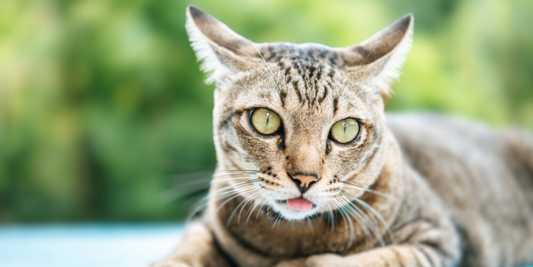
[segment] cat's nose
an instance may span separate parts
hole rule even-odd
[[[298,173],[300,174],[295,174],[290,176],[294,182],[295,182],[299,189],[302,194],[304,194],[310,187],[314,183],[319,180],[319,179],[318,175],[314,174],[304,174]]]

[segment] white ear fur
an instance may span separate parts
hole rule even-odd
[[[245,71],[249,69],[250,60],[249,57],[256,52],[254,44],[247,39],[234,32],[224,24],[201,10],[193,6],[187,7],[187,18],[186,27],[192,47],[196,54],[199,61],[202,61],[201,68],[208,75],[206,81],[208,84],[214,81],[221,82],[225,80],[222,78],[230,72]]]
[[[205,81],[208,85],[214,82],[218,79],[226,74],[230,71],[227,67],[223,65],[216,54],[210,41],[200,30],[196,25],[191,17],[189,10],[187,10],[186,30],[188,34],[191,45],[197,57],[197,61],[201,62],[200,69],[207,75]]]
[[[412,46],[413,27],[410,27],[401,42],[390,52],[390,56],[385,64],[377,75],[373,77],[372,82],[375,86],[381,90],[382,94],[388,96],[392,95],[393,92],[390,85],[396,80],[400,77],[402,68],[405,62],[407,53],[409,52]]]
[[[357,74],[361,78],[366,80],[372,88],[378,88],[383,95],[390,95],[392,92],[389,85],[400,76],[401,69],[405,61],[405,56],[410,49],[412,42],[413,24],[414,20],[412,15],[409,14],[401,18],[364,41],[358,44],[341,50],[342,55],[346,65],[347,70]]]

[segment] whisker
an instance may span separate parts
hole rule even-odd
[[[255,220],[257,221],[259,215],[261,211],[266,203],[266,199],[261,205],[260,208],[259,208],[257,213],[256,216]]]
[[[381,221],[385,228],[385,230],[389,236],[393,244],[395,243],[394,238],[390,229],[390,226],[378,212],[364,201],[355,197],[349,193],[342,189],[339,190],[353,199],[359,204],[366,210],[369,212],[373,213],[376,218]],[[383,243],[382,246],[386,246]]]
[[[223,194],[229,193],[230,195],[234,194],[239,195],[250,190],[256,190],[256,189],[252,184],[258,181],[257,179],[253,179],[251,180],[239,183],[233,185],[229,185],[219,189],[218,189],[212,193],[216,195],[217,195],[219,191],[226,190],[226,189],[230,190],[234,190],[225,193]],[[234,198],[234,197],[228,200],[227,200],[217,209],[217,213],[224,205],[232,199]],[[242,188],[247,185],[252,185],[248,188]]]
[[[207,195],[203,193],[201,194],[193,195],[189,196],[186,198],[184,198],[182,204],[186,207],[191,207],[192,205],[206,196]]]
[[[244,170],[237,169],[233,170],[217,170],[217,172],[259,172],[259,170]]]
[[[274,229],[277,225],[279,228],[279,224],[281,224],[282,220],[282,216],[278,213],[274,213],[276,214],[276,218],[274,222],[272,228]]]
[[[206,179],[191,181],[181,184],[175,186],[162,192],[162,199],[164,203],[169,203],[175,200],[195,193],[209,188],[210,184],[226,181],[252,178],[255,176],[248,176],[246,177],[235,177],[228,179],[216,179],[214,180],[210,178]],[[243,173],[238,175],[244,175]],[[210,180],[212,182],[206,182]],[[186,186],[188,188],[182,188]],[[185,189],[187,191],[181,191]]]
[[[213,175],[212,171],[208,178],[194,179],[194,178],[189,181],[181,183],[179,183],[175,186],[173,187],[182,187],[193,186],[195,185],[204,183],[205,184],[209,184],[208,182],[212,180],[214,176],[215,177],[222,177],[226,176],[231,177],[231,176],[248,175],[245,177],[254,177],[252,173],[233,173],[217,174]]]
[[[252,44],[262,59],[269,71],[269,73],[271,77],[274,82],[276,87],[277,87],[278,91],[281,91],[279,87],[279,85],[274,78],[273,72],[272,71],[268,65],[268,64],[261,53],[256,46],[255,43],[252,43]]]
[[[256,170],[219,170],[215,172],[218,174],[225,173],[252,173],[254,174],[260,172]]]
[[[250,218],[253,213],[253,212],[255,209],[255,208],[259,207],[259,202],[257,201],[255,201],[252,206],[248,211],[248,214],[245,224],[248,224]],[[261,204],[262,203],[264,204],[266,200],[261,200]],[[259,209],[258,214],[260,210],[261,209]],[[262,208],[262,205],[261,206]]]
[[[240,182],[235,184],[231,184],[224,187],[220,188],[213,192],[214,193],[215,193],[220,190],[224,190],[230,188],[238,189],[239,186],[243,186],[249,184],[254,183],[258,181],[258,179],[251,179],[251,180],[243,182]]]
[[[248,211],[248,215],[246,219],[245,224],[248,224],[250,218],[253,213],[254,209],[259,206],[259,205],[258,201],[255,201],[252,206]],[[261,202],[264,203],[264,201]]]
[[[253,199],[251,198],[249,198],[244,204],[241,208],[238,216],[238,221],[240,224],[240,219],[245,206]],[[260,196],[260,192],[257,192],[254,196],[254,197],[259,196]],[[256,202],[255,200],[254,202]]]
[[[215,179],[211,181],[211,184],[219,183],[221,182],[232,181],[246,179],[254,178],[252,177],[233,177],[235,178],[221,179]]]
[[[248,209],[248,215],[246,219],[245,224],[247,225],[251,216],[253,213],[253,212],[258,205],[259,205],[258,201],[254,201],[253,205]],[[239,215],[239,220],[240,218],[240,213]]]
[[[328,208],[327,212],[328,216],[328,221],[331,225],[331,230],[330,234],[332,234],[334,231],[335,224],[334,221],[334,215],[331,207],[329,202],[326,203],[326,204]]]
[[[187,217],[186,222],[190,222],[195,215],[199,212],[206,208],[209,202],[209,195],[215,195],[215,201],[217,201],[225,197],[227,197],[231,196],[231,195],[236,192],[231,192],[232,187],[236,187],[243,186],[247,184],[253,183],[257,181],[257,179],[251,179],[253,180],[238,183],[234,185],[229,185],[211,192],[198,201],[198,202],[193,209],[189,214]],[[247,178],[243,178],[241,179],[245,179]]]
[[[236,172],[238,173],[218,173],[213,175],[213,177],[219,177],[228,176],[245,175],[254,175],[257,173],[247,172],[240,172],[242,173]]]
[[[365,188],[352,182],[341,181],[341,183],[352,186],[349,188],[353,188],[365,191],[379,196],[390,200],[396,202],[399,200],[394,197],[372,189]]]
[[[192,178],[200,176],[207,176],[211,177],[214,172],[213,170],[207,170],[203,171],[194,172],[186,173],[173,174],[171,179],[175,179]]]
[[[341,205],[340,207],[339,202],[334,199],[333,199],[332,203],[334,207],[335,209],[336,207],[336,210],[340,209]],[[346,225],[346,221],[345,224],[345,230],[347,230]]]
[[[215,195],[214,197],[213,195],[214,201],[217,201],[225,198],[230,196],[238,194],[238,192],[231,191],[231,189],[228,185],[228,187],[219,189],[215,191],[212,192],[201,199],[196,207],[190,215],[188,216],[187,221],[188,222],[199,212],[204,209],[208,206],[209,202],[210,195],[216,194]]]
[[[215,214],[219,214],[217,213],[228,203],[232,200],[238,197],[243,193],[249,192],[253,190],[257,190],[254,187],[250,187],[252,188],[242,189],[238,192],[236,192],[233,194],[229,195],[225,201],[217,207]]]
[[[341,199],[343,204],[344,202],[344,208],[351,212],[351,214],[349,213],[361,227],[364,233],[367,240],[370,240],[367,244],[367,245],[371,242],[371,236],[369,229],[369,225],[366,222],[361,213],[355,210],[350,204],[353,204],[349,201],[345,197],[341,196],[343,198],[338,200],[341,201]]]
[[[348,230],[348,225],[350,225],[350,238],[349,242],[348,247],[350,247],[353,241],[353,226],[351,223],[351,221],[347,219],[346,213],[342,205],[337,199],[333,199],[333,203],[335,203],[339,212],[339,213],[343,219],[346,233]],[[349,222],[350,224],[347,223]],[[347,247],[346,250],[348,249]]]
[[[308,217],[306,219],[308,225],[312,232],[314,232],[314,230],[311,219]]]
[[[232,48],[246,55],[255,61],[262,66],[265,71],[269,74],[273,81],[276,87],[278,87],[278,90],[280,90],[278,86],[278,84],[274,78],[273,75],[270,71],[270,69],[267,69],[268,65],[265,60],[265,65],[261,64],[258,60],[247,53],[241,50],[236,48]],[[264,59],[260,52],[258,51],[260,56],[264,61]],[[254,46],[257,49],[255,46],[255,43]]]
[[[215,177],[211,180],[211,184],[212,184],[229,181],[234,181],[246,179],[253,180],[257,180],[257,176],[253,175],[241,174],[243,175],[239,175],[223,176]]]
[[[365,238],[370,241],[365,245],[368,247],[372,241],[372,237],[370,232],[372,232],[375,236],[378,232],[376,229],[377,225],[373,222],[372,221],[370,226],[367,222],[367,220],[368,216],[367,216],[354,204],[345,197],[343,195],[342,198],[345,202],[345,204],[349,206],[350,210],[355,214],[353,214],[354,218],[361,227],[361,228],[365,234]],[[380,238],[377,235],[376,238]],[[362,222],[359,220],[361,218]],[[366,217],[363,217],[364,214]]]
[[[180,187],[174,187],[166,190],[160,193],[160,198],[163,203],[166,204],[186,196],[188,196],[207,189],[209,187],[209,183],[207,186],[202,184],[194,186],[192,185],[187,188],[187,191],[181,191],[185,189]]]
[[[189,224],[192,220],[195,215],[201,211],[207,206],[208,200],[208,195],[205,196],[197,202],[193,210],[189,214],[186,219],[186,223]]]
[[[229,227],[233,217],[238,209],[239,209],[244,202],[249,203],[247,202],[258,194],[260,194],[260,192],[257,192],[249,196],[244,199],[236,206],[231,214],[228,219],[227,223],[227,227]]]
[[[177,183],[174,187],[180,186],[181,187],[193,186],[199,184],[205,183],[209,184],[209,182],[212,178],[210,176],[209,178],[205,178],[197,179],[192,180],[181,183]]]

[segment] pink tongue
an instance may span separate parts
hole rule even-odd
[[[298,197],[300,198],[288,199],[287,201],[288,205],[292,208],[298,210],[309,210],[312,206],[314,204],[310,201],[309,201],[302,197]]]

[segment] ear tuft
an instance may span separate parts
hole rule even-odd
[[[186,27],[191,45],[197,56],[198,61],[202,61],[201,69],[208,74],[206,82],[211,83],[215,81],[222,81],[224,76],[232,72],[245,71],[249,68],[249,58],[256,52],[254,44],[250,41],[234,32],[224,24],[201,10],[193,6],[187,7],[187,18]]]
[[[343,59],[349,71],[355,72],[369,79],[373,85],[378,87],[382,94],[387,96],[391,94],[390,84],[400,76],[401,69],[405,61],[405,56],[411,48],[414,18],[412,14],[408,14],[396,21],[390,25],[359,44],[343,49],[342,53]]]
[[[391,88],[391,84],[400,77],[402,68],[405,63],[407,54],[410,50],[412,46],[413,26],[414,18],[412,14],[408,14],[399,20],[405,30],[403,37],[399,44],[391,51],[391,55],[385,64],[380,74],[376,76],[376,82],[381,89],[383,94],[388,97],[392,95],[393,92]]]
[[[200,69],[207,75],[205,81],[208,85],[212,83],[229,71],[229,69],[222,64],[213,49],[208,39],[196,25],[195,20],[206,19],[207,14],[191,5],[187,7],[186,16],[187,14],[186,28],[191,46],[196,54],[197,58],[197,61],[201,62]]]

